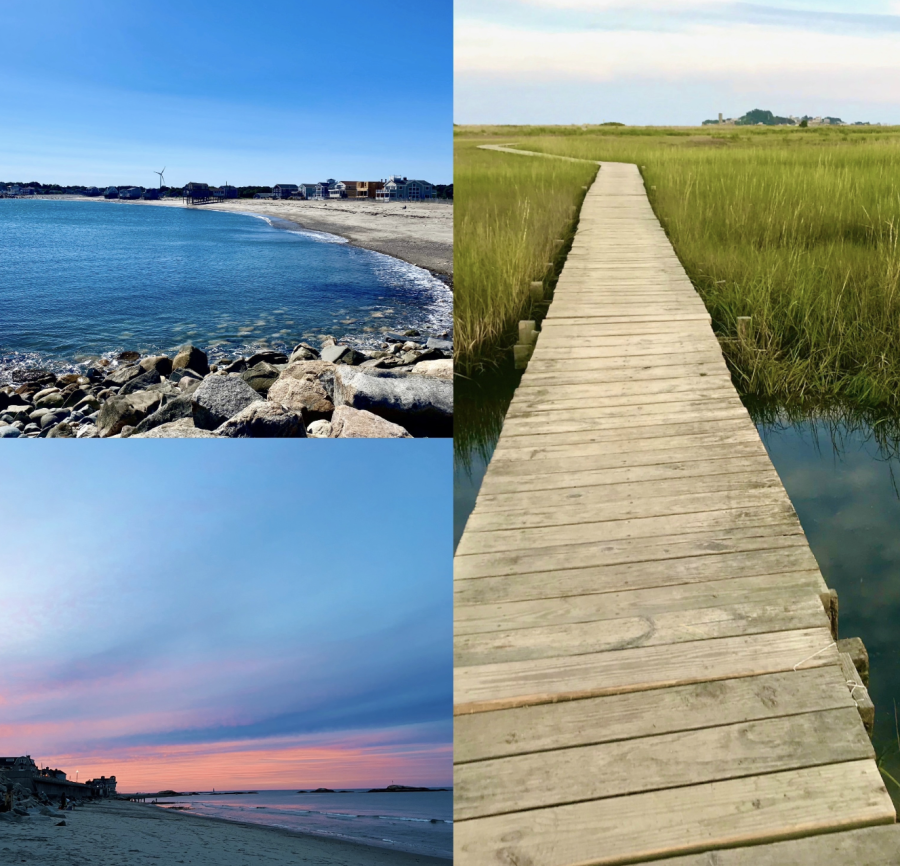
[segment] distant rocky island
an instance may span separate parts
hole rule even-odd
[[[724,118],[720,113],[717,119],[704,120],[701,125],[764,126],[845,126],[849,125],[858,126],[869,126],[874,124],[860,121],[847,122],[838,117],[826,116],[779,116],[768,110],[754,109],[738,118]]]

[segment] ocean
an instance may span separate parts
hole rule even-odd
[[[184,808],[196,815],[259,824],[381,847],[452,859],[452,791],[373,794],[359,791],[329,794],[301,794],[291,791],[261,791],[255,794],[202,794],[191,796],[166,798],[160,805],[164,808]]]
[[[325,334],[345,339],[358,348],[376,348],[382,331],[415,328],[423,333],[441,333],[452,327],[452,293],[449,287],[426,270],[382,254],[355,247],[333,235],[300,230],[295,224],[251,215],[182,208],[65,200],[1,199],[0,204],[0,382],[16,367],[48,367],[56,372],[73,371],[99,357],[113,357],[124,349],[169,355],[188,341],[208,352],[212,361],[265,348],[289,350],[301,340],[317,345]]]

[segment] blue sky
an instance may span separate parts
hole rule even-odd
[[[21,448],[0,452],[0,522],[2,526],[4,626],[0,631],[0,753],[25,754],[84,773],[116,773],[129,790],[162,786],[268,787],[370,785],[388,777],[412,784],[449,784],[451,777],[451,582],[451,445],[439,440],[410,443],[361,440],[337,447],[274,442],[209,444],[184,440],[167,447],[130,443],[128,448]],[[224,767],[242,766],[240,781]],[[271,773],[272,755],[278,757],[279,773]]]
[[[736,117],[757,106],[783,114],[832,115],[851,121],[900,123],[900,0],[817,0],[759,3],[712,0],[457,0],[455,35],[455,121],[459,123],[591,123],[615,120],[629,124],[694,125],[719,113]]]
[[[0,180],[74,183],[155,185],[154,171],[167,167],[166,181],[175,186],[191,181],[264,185],[315,181],[326,177],[376,179],[396,172],[441,183],[452,179],[452,0],[331,0],[327,3],[298,3],[285,0],[254,3],[222,0],[6,0],[0,6]]]

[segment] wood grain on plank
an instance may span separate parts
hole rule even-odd
[[[454,862],[468,866],[495,866],[499,863],[550,866],[578,866],[632,863],[678,854],[772,841],[805,835],[894,822],[895,812],[873,760],[862,760],[618,797],[570,805],[457,822],[454,827]]]

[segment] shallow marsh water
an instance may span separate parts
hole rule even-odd
[[[84,201],[0,199],[0,375],[14,367],[47,366],[59,371],[78,361],[127,349],[148,353],[168,353],[189,341],[208,351],[213,359],[268,347],[285,350],[304,340],[317,344],[322,335],[345,337],[360,348],[377,346],[382,331],[415,328],[431,334],[449,329],[452,319],[452,290],[427,271],[382,254],[351,246],[336,236],[300,230],[295,224],[246,215],[190,209]]]
[[[750,410],[771,459],[791,499],[828,586],[838,591],[840,637],[861,637],[870,655],[870,693],[876,708],[874,743],[882,770],[900,783],[900,725],[895,717],[895,702],[900,715],[900,440],[895,419],[858,419],[847,415],[826,418],[764,409],[750,405]],[[457,383],[454,477],[454,545],[458,544],[497,440],[505,414],[520,377],[509,367],[476,380]],[[887,788],[900,808],[900,785],[887,780]]]

